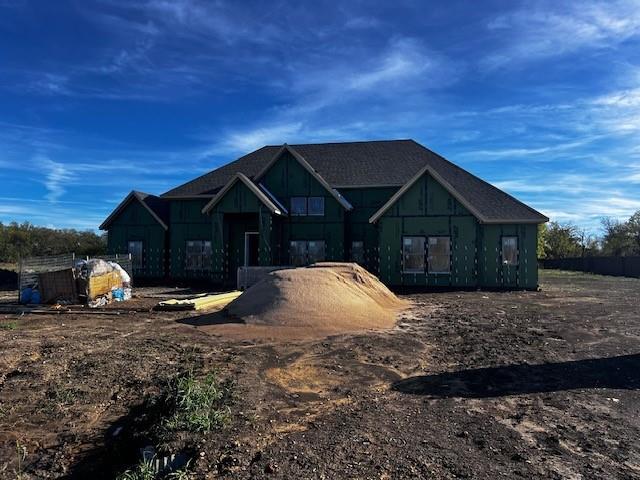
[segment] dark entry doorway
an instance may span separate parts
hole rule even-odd
[[[259,232],[245,232],[245,238],[244,261],[244,266],[259,266]]]

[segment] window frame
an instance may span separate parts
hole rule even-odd
[[[140,269],[144,268],[144,240],[127,240],[127,253],[131,256],[132,268],[136,269]],[[131,243],[140,244],[140,253],[139,257],[135,256],[131,250]]]
[[[314,263],[322,262],[326,261],[326,240],[308,240],[306,249],[307,253],[307,264],[310,265]],[[312,260],[311,251],[311,243],[316,244],[322,244],[322,258]]]
[[[289,240],[289,262],[292,266],[297,267],[301,267],[306,266],[319,262],[326,261],[326,242],[323,238],[319,240]],[[299,264],[295,264],[292,260],[292,248],[294,243],[304,245],[303,263]],[[315,243],[322,244],[322,258],[316,259],[315,258],[313,262],[311,261],[310,246],[311,243]],[[296,255],[297,258],[301,255]]]
[[[451,258],[452,254],[451,241],[451,236],[445,235],[435,235],[427,237],[427,273],[435,275],[451,275]],[[432,270],[431,267],[432,263],[431,258],[435,256],[431,254],[431,239],[446,239],[448,242],[448,271],[436,270]],[[445,257],[445,254],[437,255],[438,256]]]
[[[364,264],[364,241],[360,240],[352,240],[351,244],[350,257],[351,262],[356,263],[361,265]],[[359,262],[354,256],[354,244],[360,244],[359,249],[360,247],[361,253],[361,257]]]
[[[290,197],[290,215],[293,216],[307,216],[308,214],[308,204],[307,197],[301,196],[293,196],[295,197]],[[297,213],[294,208],[293,204],[294,200],[300,200],[304,201],[304,212],[302,213]]]
[[[519,237],[516,235],[502,235],[501,238],[501,251],[500,249],[501,257],[501,262],[502,266],[519,266]],[[505,247],[505,239],[515,239],[515,262],[511,262],[505,261],[505,257],[504,253]]]
[[[307,216],[324,216],[325,214],[325,197],[321,196],[308,196],[310,197],[306,197],[307,209]],[[311,199],[317,200],[321,200],[321,204],[322,208],[320,213],[311,213],[310,204]]]
[[[300,267],[308,265],[308,242],[305,240],[289,240],[289,263],[294,267]],[[293,245],[294,243],[298,244],[302,244],[304,247],[304,252],[300,255],[296,255],[296,257],[302,256],[303,262],[298,264],[292,261],[293,257],[292,252]]]
[[[185,240],[185,261],[184,265],[185,271],[193,272],[196,271],[206,272],[211,271],[212,249],[212,244],[211,240],[194,239],[190,240]],[[200,257],[199,266],[190,265],[189,258],[191,254],[189,248],[189,243],[201,243],[199,254],[196,255]],[[207,243],[209,252],[205,254]],[[208,257],[208,262],[204,260]]]
[[[426,237],[418,235],[407,235],[402,237],[402,273],[408,273],[412,274],[421,273],[425,273],[427,265],[426,252]],[[422,268],[412,268],[410,269],[406,268],[406,258],[408,254],[405,251],[405,241],[408,239],[422,239]],[[420,255],[417,253],[411,253],[408,255]]]

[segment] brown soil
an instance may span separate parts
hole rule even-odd
[[[640,280],[543,271],[543,292],[460,292],[416,294],[403,297],[413,302],[393,329],[293,341],[257,341],[213,335],[199,323],[211,323],[212,316],[162,312],[109,315],[0,316],[0,478],[17,478],[16,441],[27,449],[22,478],[111,478],[133,460],[154,415],[140,408],[145,398],[154,398],[170,376],[187,366],[201,373],[216,369],[221,377],[235,379],[237,396],[230,427],[218,432],[174,439],[173,448],[190,447],[196,458],[192,464],[195,478],[541,478],[640,479]],[[17,328],[2,327],[16,321]]]
[[[272,272],[264,279],[250,288],[226,307],[226,311],[232,316],[241,320],[248,325],[260,325],[306,329],[312,332],[319,331],[323,334],[372,329],[389,328],[395,325],[398,309],[408,306],[408,302],[399,299],[383,284],[377,278],[361,267],[352,263],[319,263],[310,267],[283,270]]]

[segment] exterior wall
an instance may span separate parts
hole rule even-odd
[[[477,284],[476,263],[476,233],[478,224],[475,218],[431,176],[425,173],[378,221],[380,256],[379,278],[386,284],[397,286],[441,286],[470,287]],[[451,236],[451,272],[447,274],[432,274],[404,273],[403,269],[402,236]]]
[[[537,238],[538,230],[536,224],[505,224],[499,225],[481,225],[479,229],[479,248],[478,267],[479,285],[486,287],[508,287],[533,289],[537,287],[538,283],[537,254]],[[501,236],[518,236],[518,264],[510,266],[502,265],[501,256]]]
[[[375,274],[379,274],[379,252],[378,229],[377,225],[369,223],[369,218],[383,206],[398,189],[398,187],[380,187],[376,188],[360,188],[340,189],[340,193],[353,205],[353,210],[345,213],[345,260],[351,260],[351,246],[353,241],[362,241],[364,249],[364,267]]]
[[[167,233],[141,204],[137,201],[131,201],[112,222],[108,229],[108,253],[113,254],[128,254],[128,241],[143,241],[143,266],[139,269],[134,269],[134,277],[159,278],[165,276],[165,257],[167,246]]]
[[[209,199],[175,199],[170,201],[170,268],[171,276],[175,278],[184,278],[207,279],[211,276],[209,270],[185,270],[185,256],[186,242],[192,240],[212,240],[212,232],[211,219],[208,215],[204,215],[200,212]],[[212,242],[212,257],[214,258],[222,252],[216,252]]]
[[[380,253],[379,277],[388,285],[401,286],[437,286],[458,287],[521,288],[533,289],[537,287],[538,279],[536,251],[537,239],[537,224],[506,224],[498,225],[480,224],[471,213],[452,196],[433,178],[426,174],[423,178],[414,184],[385,214],[378,222]],[[431,274],[403,273],[402,236],[435,236],[451,236],[451,272],[447,274]],[[502,236],[518,236],[518,265],[503,265],[501,256]]]
[[[397,187],[345,188],[340,191],[354,208],[348,213],[315,178],[287,152],[255,183],[261,183],[290,211],[290,197],[324,196],[325,212],[324,216],[274,216],[242,182],[238,181],[208,215],[200,212],[210,199],[175,199],[170,202],[169,233],[165,231],[141,204],[132,201],[109,226],[108,247],[110,253],[127,253],[129,240],[143,241],[144,267],[135,276],[161,277],[167,274],[176,279],[205,279],[219,283],[234,282],[236,268],[244,262],[244,232],[256,230],[260,234],[258,261],[260,265],[289,265],[289,241],[294,240],[324,240],[326,245],[326,260],[350,261],[352,241],[363,241],[365,266],[389,286],[419,286],[513,288],[536,288],[538,280],[536,252],[537,238],[537,225],[494,225],[480,224],[473,215],[427,173],[419,180],[373,225],[368,219],[397,191]],[[446,274],[403,273],[402,236],[449,236],[451,240],[451,272]],[[188,240],[208,240],[212,242],[211,267],[197,271],[185,269],[185,247]],[[518,236],[518,265],[504,266],[501,259],[502,236]]]
[[[313,196],[324,197],[325,209],[325,216],[289,216],[275,219],[272,225],[272,238],[274,242],[271,261],[275,264],[285,265],[289,263],[289,241],[294,240],[325,240],[325,253],[327,261],[345,261],[345,255],[345,210],[329,192],[294,158],[289,153],[285,153],[264,175],[257,183],[262,183],[290,211],[290,197],[305,196]]]
[[[259,232],[260,236],[259,256],[261,263],[270,250],[270,231],[266,230],[270,222],[271,213],[263,207],[262,202],[242,182],[237,181],[210,213],[212,225],[212,264],[211,279],[219,284],[234,280],[237,267],[243,265],[245,252],[244,237],[245,232]],[[268,218],[269,222],[265,222],[264,218]]]

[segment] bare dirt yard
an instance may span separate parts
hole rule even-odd
[[[0,315],[0,478],[113,478],[137,462],[139,447],[160,442],[165,452],[185,452],[193,458],[189,467],[192,478],[383,478],[546,478],[640,478],[640,280],[548,271],[541,273],[542,292],[463,292],[425,293],[402,296],[415,303],[392,330],[338,335],[324,338],[270,338],[268,331],[256,332],[255,339],[243,338],[222,315],[144,311],[159,299],[134,299],[129,305],[140,311],[115,315]],[[224,426],[205,433],[175,430],[164,437],[158,433],[166,413],[165,390],[174,377],[189,371],[200,377],[213,370],[221,381],[230,381],[229,420]]]

